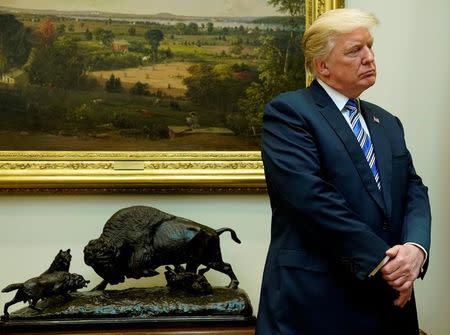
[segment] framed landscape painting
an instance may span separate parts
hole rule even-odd
[[[343,6],[343,1],[297,0],[232,0],[190,1],[178,0],[152,1],[64,2],[53,0],[0,0],[0,187],[4,190],[46,189],[79,190],[102,189],[130,190],[156,189],[161,190],[256,190],[265,188],[259,145],[263,105],[279,92],[305,87],[306,81],[300,40],[306,26],[321,13],[329,9]]]

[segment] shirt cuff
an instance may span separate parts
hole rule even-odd
[[[428,256],[428,254],[426,250],[419,244],[412,242],[407,242],[403,244],[408,245],[414,245],[422,250],[424,254],[424,260],[421,267],[421,272],[423,272],[423,267],[425,264],[427,260]]]
[[[389,256],[385,256],[381,262],[370,272],[369,277],[373,277],[389,260],[390,259]]]

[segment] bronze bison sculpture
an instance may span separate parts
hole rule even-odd
[[[206,266],[197,272],[202,275],[211,268],[230,276],[229,288],[237,288],[239,283],[229,263],[223,262],[220,247],[219,235],[227,230],[235,242],[241,243],[233,230],[229,228],[224,228],[216,230],[187,219],[172,215],[151,207],[143,206],[135,206],[119,210],[107,221],[99,238],[90,241],[84,249],[84,259],[86,264],[92,267],[103,280],[95,289],[104,290],[108,284],[113,285],[123,282],[127,278],[151,277],[159,274],[156,270],[159,266],[172,265],[178,268],[185,263],[185,271],[196,273],[200,265]]]

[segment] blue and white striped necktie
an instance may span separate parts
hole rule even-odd
[[[352,130],[358,141],[368,163],[374,177],[379,190],[381,190],[381,184],[377,167],[374,149],[370,138],[367,134],[362,126],[360,121],[361,115],[358,111],[358,102],[354,99],[349,99],[345,107],[349,112],[349,118]]]

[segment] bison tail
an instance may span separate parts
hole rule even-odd
[[[232,238],[235,242],[240,244],[241,242],[237,236],[234,230],[230,228],[223,228],[216,230],[216,232],[219,235],[223,234],[222,233],[227,231],[230,232]]]
[[[23,287],[23,284],[21,283],[17,283],[15,284],[11,284],[4,288],[1,292],[5,292],[3,293],[10,292],[16,290],[17,290]]]

